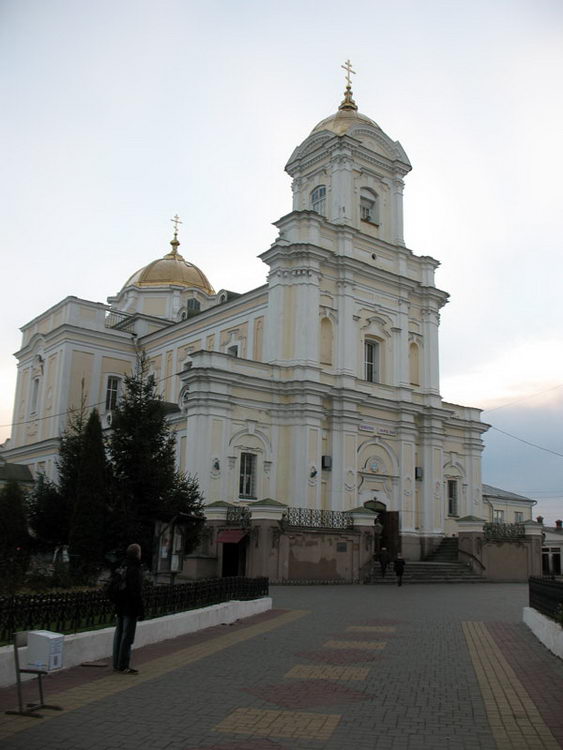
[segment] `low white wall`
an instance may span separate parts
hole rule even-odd
[[[563,628],[558,624],[533,608],[526,606],[523,610],[523,622],[530,628],[534,634],[543,645],[560,658],[563,659]]]
[[[248,601],[231,601],[195,610],[174,614],[159,618],[142,621],[137,624],[134,648],[140,647],[211,627],[222,624],[230,624],[238,620],[272,609],[272,599],[268,597]],[[114,627],[64,636],[63,668],[68,668],[86,662],[94,661],[111,657]],[[14,663],[13,646],[0,647],[0,688],[14,684],[16,680]],[[26,667],[26,648],[21,648],[19,654],[21,667]],[[33,679],[32,675],[22,675],[22,679]]]

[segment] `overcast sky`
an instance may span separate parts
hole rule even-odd
[[[282,170],[292,151],[320,120],[337,110],[345,84],[341,64],[349,57],[357,73],[352,80],[358,108],[403,145],[414,167],[405,188],[405,239],[414,253],[431,255],[441,261],[436,283],[452,295],[441,323],[441,386],[444,399],[488,409],[482,418],[497,428],[555,453],[545,452],[492,429],[487,435],[482,481],[541,500],[536,509],[551,522],[563,516],[563,456],[563,408],[562,281],[563,63],[563,3],[559,0],[415,0],[334,2],[247,0],[0,0],[0,74],[2,163],[0,173],[1,318],[0,355],[0,441],[10,434],[20,326],[69,294],[104,302],[137,269],[168,251],[173,214],[182,217],[180,252],[204,271],[214,287],[244,291],[265,282],[266,267],[256,258],[276,237],[271,222],[291,210],[290,178]]]

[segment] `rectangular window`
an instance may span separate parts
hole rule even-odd
[[[106,411],[111,411],[116,408],[119,394],[120,378],[114,376],[110,376],[107,381],[106,398],[105,407]]]
[[[447,480],[448,516],[458,516],[458,484],[457,480]]]
[[[379,381],[379,346],[377,342],[370,341],[366,341],[364,345],[364,372],[365,380],[375,383]]]
[[[249,453],[241,453],[240,464],[239,496],[246,498],[256,498],[256,455]]]
[[[33,382],[32,388],[31,409],[31,414],[35,414],[38,410],[39,400],[39,393],[40,379],[36,377]]]
[[[515,512],[515,523],[522,523],[524,520],[524,516],[523,512]]]
[[[493,522],[496,523],[504,523],[504,511],[495,509],[493,511]]]
[[[232,345],[234,346],[230,346],[227,350],[227,354],[230,356],[234,357],[238,357],[238,345]]]

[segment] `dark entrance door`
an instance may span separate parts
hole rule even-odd
[[[238,576],[244,576],[246,567],[246,537],[237,543],[223,543],[222,574],[223,577]]]
[[[388,511],[382,502],[375,500],[364,502],[364,507],[368,508],[374,511],[378,514],[378,519],[383,527],[380,542],[380,547],[386,547],[391,560],[395,560],[396,555],[401,551],[399,511]]]

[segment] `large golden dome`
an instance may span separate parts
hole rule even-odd
[[[153,286],[174,285],[200,289],[211,295],[216,294],[204,273],[196,266],[187,261],[178,253],[177,249],[180,244],[175,233],[174,238],[171,242],[172,250],[162,258],[157,259],[134,273],[127,281],[124,286],[155,287]]]

